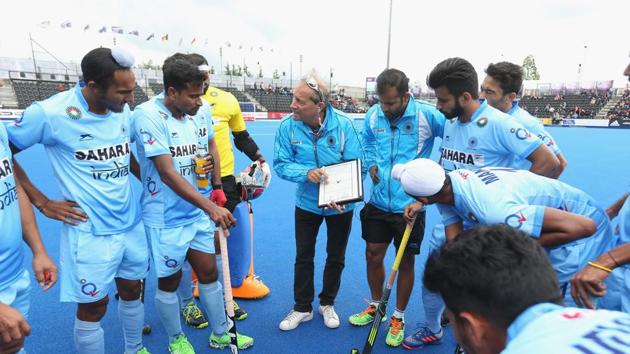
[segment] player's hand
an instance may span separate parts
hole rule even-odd
[[[207,154],[202,158],[206,161],[205,162],[202,166],[203,169],[205,173],[212,174],[212,173],[214,169],[214,160],[212,155],[211,154]]]
[[[329,202],[326,207],[323,208],[326,210],[332,209],[337,210],[338,213],[341,214],[345,211],[346,208],[345,205],[341,205],[337,204],[334,202]]]
[[[412,223],[414,218],[424,205],[420,202],[416,202],[411,204],[410,204],[405,207],[403,213],[403,217],[407,224]]]
[[[327,178],[327,175],[323,169],[319,168],[315,168],[308,171],[307,176],[308,180],[313,183],[317,184],[325,182]]]
[[[263,185],[264,189],[268,187],[271,181],[272,176],[271,169],[268,163],[263,159],[256,161],[255,164],[259,164],[259,167],[261,171],[260,179],[262,180]]]
[[[30,335],[31,327],[23,317],[18,310],[7,305],[0,303],[0,353],[13,353],[20,349],[26,336]]]
[[[378,184],[380,181],[380,179],[378,175],[378,168],[375,164],[375,166],[372,166],[369,170],[369,174],[374,185]]]
[[[210,200],[216,204],[220,207],[224,207],[227,202],[227,198],[223,190],[224,189],[215,189],[211,192],[210,199]]]
[[[41,208],[41,212],[47,217],[53,219],[58,220],[71,225],[77,225],[77,221],[82,222],[86,222],[88,218],[87,214],[82,211],[77,203],[73,201],[61,200],[48,200]]]
[[[57,267],[47,254],[43,253],[34,255],[32,263],[34,273],[37,280],[42,290],[46,291],[50,289],[56,282],[58,278],[58,274]]]
[[[595,308],[591,300],[590,296],[601,297],[606,294],[606,286],[603,281],[608,277],[610,273],[590,266],[586,266],[571,278],[571,295],[578,306],[593,309]]]
[[[228,228],[236,225],[236,220],[232,214],[225,208],[217,206],[213,204],[213,207],[209,210],[208,214],[210,217],[216,224],[224,229],[224,232],[228,230]]]

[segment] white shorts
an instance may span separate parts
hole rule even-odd
[[[0,290],[0,303],[10,306],[18,310],[25,319],[28,319],[30,304],[31,281],[29,272],[27,270],[23,270],[21,277],[4,289]]]
[[[60,298],[62,302],[92,303],[104,298],[108,293],[114,278],[121,278],[131,280],[141,280],[147,276],[149,263],[149,252],[143,223],[139,222],[135,227],[127,232],[103,236],[96,236],[88,232],[81,231],[66,225],[62,226],[60,245]]]
[[[151,254],[156,273],[159,278],[167,277],[174,274],[180,270],[186,258],[188,250],[191,249],[210,254],[215,253],[214,244],[214,236],[215,226],[205,214],[203,217],[188,225],[171,228],[159,228],[145,227],[151,250]]]

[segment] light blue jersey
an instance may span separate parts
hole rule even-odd
[[[429,158],[436,137],[442,138],[446,117],[433,106],[423,102],[410,99],[405,111],[402,116],[393,121],[387,118],[379,105],[375,105],[366,113],[363,132],[363,143],[365,150],[365,168],[378,167],[379,183],[373,186],[369,203],[383,211],[394,213],[402,213],[406,206],[416,201],[404,192],[399,181],[390,178],[393,164],[405,163],[418,158]]]
[[[26,109],[21,119],[7,126],[10,141],[21,150],[38,143],[43,144],[47,153],[64,199],[75,201],[88,216],[87,222],[79,222],[77,226],[69,226],[94,235],[108,235],[125,232],[133,228],[140,220],[139,204],[129,181],[131,149],[130,122],[131,113],[127,105],[121,113],[110,112],[104,115],[99,115],[91,112],[78,84],[74,89],[57,94],[41,102],[36,102]]]
[[[206,100],[202,100],[203,105],[195,116],[191,116],[197,126],[198,132],[197,134],[199,142],[203,147],[205,152],[209,152],[208,142],[214,139],[214,134],[212,115],[212,107]],[[200,193],[208,198],[212,191],[211,182],[207,188],[199,188]],[[164,91],[155,97],[159,99],[164,99]],[[212,178],[210,174],[209,178]]]
[[[283,119],[276,132],[274,150],[273,168],[280,178],[297,183],[296,196],[296,207],[320,215],[338,215],[337,211],[333,209],[327,210],[318,207],[318,197],[319,185],[309,181],[307,175],[309,170],[329,165],[357,159],[363,160],[364,155],[359,136],[351,119],[344,113],[333,108],[331,104],[326,107],[326,117],[320,129],[317,133],[307,125],[300,121],[295,121],[292,114]],[[346,212],[354,209],[354,203],[348,203],[345,208]]]
[[[523,312],[512,322],[507,331],[507,345],[501,354],[528,354],[532,353],[541,354],[621,354],[630,352],[630,315],[620,312],[600,310],[596,311],[569,307],[568,308],[549,303],[541,303],[533,306]]]
[[[9,146],[7,133],[4,124],[0,124],[0,223],[1,227],[0,248],[0,291],[6,288],[22,277],[24,253],[22,245],[22,233],[20,213],[15,179],[13,173],[12,154]]]
[[[598,227],[594,235],[548,249],[549,257],[561,283],[567,282],[570,276],[612,247],[613,239],[609,220],[605,212],[592,198],[582,191],[557,180],[546,178],[527,171],[504,168],[487,167],[473,170],[461,169],[448,173],[451,179],[454,196],[454,206],[438,205],[444,224],[449,225],[461,221],[474,225],[479,224],[506,224],[522,231],[536,238],[541,235],[545,208],[554,208],[585,216],[593,220]]]
[[[561,151],[557,143],[551,135],[545,129],[542,123],[528,112],[520,107],[518,101],[512,102],[512,108],[507,113],[516,119],[523,127],[536,136],[556,155],[560,154]],[[531,162],[525,159],[522,159],[518,161],[517,160],[515,168],[529,170],[531,166]]]
[[[444,127],[444,136],[442,141],[440,162],[446,171],[451,171],[461,168],[477,168],[487,166],[515,167],[515,161],[525,159],[543,143],[539,138],[532,134],[512,117],[490,106],[485,101],[473,114],[469,123],[462,123],[457,119],[453,119],[447,122]]]
[[[194,171],[194,159],[196,155],[199,141],[198,135],[200,128],[192,117],[186,115],[181,119],[176,119],[163,104],[163,98],[157,96],[152,99],[136,107],[133,116],[133,133],[137,141],[138,158],[141,167],[143,190],[141,199],[143,220],[146,226],[157,228],[171,228],[191,224],[203,216],[203,211],[177,195],[172,189],[162,182],[152,157],[168,154],[172,156],[174,169],[189,183],[196,187]]]

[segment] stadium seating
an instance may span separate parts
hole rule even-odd
[[[274,112],[291,112],[290,106],[292,98],[291,95],[281,95],[273,93],[268,93],[258,90],[248,89],[247,92],[259,102],[263,106],[269,111]]]
[[[583,93],[579,94],[562,96],[556,95],[530,96],[526,96],[521,99],[521,106],[533,115],[540,117],[551,117],[557,112],[560,118],[564,118],[576,111],[577,108],[579,118],[593,118],[599,110],[606,102],[608,97],[604,95]]]

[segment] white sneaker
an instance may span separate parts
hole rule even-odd
[[[286,331],[292,330],[298,327],[300,323],[312,320],[313,316],[312,311],[308,312],[300,312],[293,310],[280,322],[279,327],[281,330]]]
[[[329,328],[334,329],[334,328],[338,328],[340,324],[340,321],[338,316],[334,309],[333,305],[329,305],[321,306],[320,304],[319,309],[319,313],[323,316],[325,325]]]

